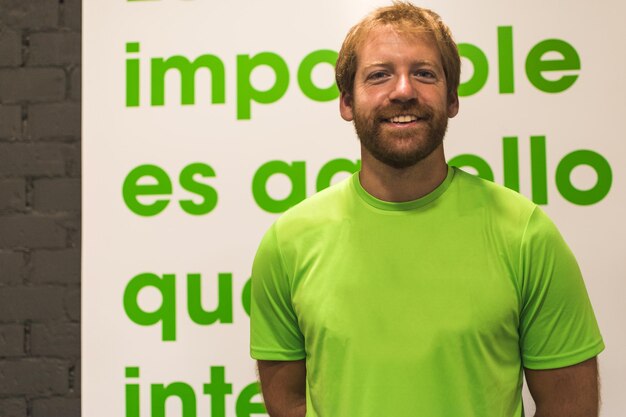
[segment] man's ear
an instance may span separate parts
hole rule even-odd
[[[455,94],[448,98],[448,107],[447,112],[448,118],[452,118],[454,117],[458,114],[459,108],[459,103],[458,94]]]
[[[352,95],[344,92],[342,92],[340,96],[339,105],[340,103],[340,113],[342,118],[347,121],[351,121],[354,119],[353,108],[353,104]]]

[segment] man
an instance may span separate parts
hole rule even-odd
[[[448,119],[457,115],[460,57],[448,29],[434,12],[405,3],[399,3],[374,11],[350,31],[340,51],[336,69],[342,118],[354,123],[361,144],[362,170],[351,178],[312,197],[285,213],[264,236],[252,270],[251,354],[258,362],[264,400],[271,417],[364,417],[443,416],[510,417],[523,415],[521,392],[524,370],[539,416],[597,416],[598,402],[596,356],[604,347],[576,261],[552,223],[539,208],[519,194],[447,166],[442,145]]]

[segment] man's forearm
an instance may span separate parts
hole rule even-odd
[[[273,408],[270,411],[270,407],[265,406],[268,408],[268,413],[270,417],[305,417],[306,413],[306,403],[305,401],[300,404],[296,405],[287,405],[283,407]]]
[[[597,417],[599,413],[599,384],[596,359],[592,358],[576,365],[558,369],[534,371],[526,369],[526,377],[531,394],[535,401],[537,408],[535,417]]]
[[[265,403],[266,408],[270,417],[305,417],[306,413],[306,364],[304,360],[296,361],[258,361],[258,367],[262,393]]]
[[[558,405],[555,407],[540,409],[538,407],[534,417],[598,417],[598,407],[588,407],[584,408],[568,407],[562,407]]]
[[[534,417],[599,417],[599,401],[597,393],[586,392],[582,397],[573,398],[567,401],[560,401],[556,399],[552,401],[545,401],[541,404],[537,404],[537,409]]]

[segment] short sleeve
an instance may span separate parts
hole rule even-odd
[[[304,341],[291,300],[291,287],[289,278],[285,270],[283,260],[280,253],[276,233],[275,223],[268,231],[263,238],[254,260],[252,271],[251,320],[251,357],[258,360],[299,360],[305,358]]]
[[[576,364],[595,356],[605,348],[578,265],[571,251],[553,223],[542,210],[537,207],[531,215],[521,243],[522,309],[520,323],[520,345],[524,367],[531,369],[546,369],[559,368]]]

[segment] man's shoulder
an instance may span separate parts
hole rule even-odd
[[[457,190],[464,198],[482,203],[488,203],[495,206],[493,208],[506,208],[514,210],[531,211],[535,210],[536,204],[523,195],[516,191],[489,180],[484,179],[455,167],[455,179],[457,183]]]
[[[349,205],[352,198],[351,187],[351,176],[329,187],[314,194],[290,208],[282,214],[276,222],[277,229],[304,229],[313,227],[317,224],[326,224],[345,217],[346,210]]]

